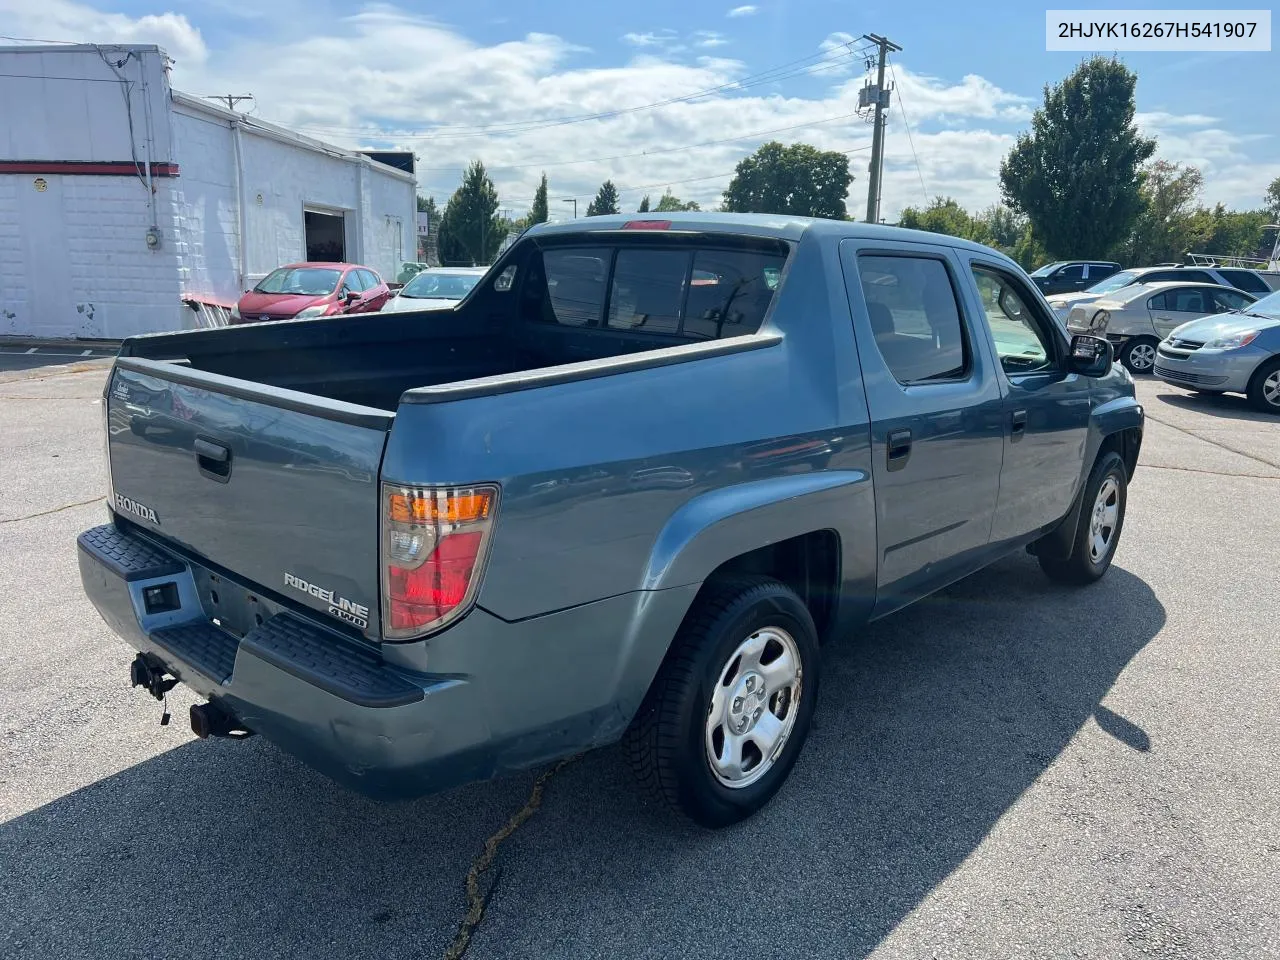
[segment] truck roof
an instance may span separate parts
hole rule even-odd
[[[989,253],[995,252],[980,244],[947,235],[878,224],[778,214],[690,212],[647,213],[608,215],[557,222],[537,224],[526,235],[559,235],[604,230],[617,230],[635,221],[670,221],[674,229],[718,231],[796,241],[806,234],[842,239],[849,238],[923,242],[942,244]]]

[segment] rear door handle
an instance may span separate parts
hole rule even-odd
[[[232,462],[231,451],[228,446],[202,437],[197,437],[194,442],[194,450],[199,471],[203,475],[218,482],[226,483],[229,478]]]
[[[1025,433],[1027,422],[1027,410],[1017,410],[1012,412],[1011,423],[1011,437],[1014,442],[1022,438]]]
[[[907,429],[891,431],[887,436],[886,447],[887,469],[892,470],[897,470],[905,466],[910,454],[911,446],[911,431]]]

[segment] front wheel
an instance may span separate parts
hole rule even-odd
[[[1154,368],[1157,354],[1158,341],[1150,337],[1136,337],[1125,342],[1120,351],[1119,359],[1122,365],[1132,373],[1137,374],[1150,374]]]
[[[628,761],[643,785],[671,807],[704,827],[717,828],[739,822],[759,810],[778,792],[794,764],[807,737],[818,688],[819,657],[816,631],[810,613],[795,592],[774,579],[753,578],[711,586],[704,592],[682,626],[646,700],[623,742]]]
[[[1107,452],[1096,463],[1082,492],[1083,505],[1071,554],[1064,559],[1046,556],[1038,557],[1042,568],[1052,580],[1079,585],[1091,583],[1101,578],[1110,567],[1122,531],[1127,501],[1127,471],[1123,460],[1116,452]]]
[[[1251,379],[1248,389],[1248,398],[1254,407],[1264,412],[1280,414],[1280,356],[1273,358],[1260,366]]]

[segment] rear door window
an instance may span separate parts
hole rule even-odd
[[[1189,283],[1201,283],[1218,284],[1218,279],[1214,276],[1206,272],[1197,270],[1180,270],[1170,276],[1171,279]]]
[[[858,269],[874,339],[887,366],[899,383],[908,384],[963,378],[968,370],[968,348],[957,299],[946,265],[939,259],[909,256],[860,255],[858,259]]]

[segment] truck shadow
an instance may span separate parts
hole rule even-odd
[[[1158,399],[1171,406],[1184,410],[1192,411],[1209,416],[1261,423],[1276,423],[1276,416],[1256,410],[1245,396],[1225,393],[1217,394],[1158,393]]]
[[[616,749],[591,753],[550,781],[542,810],[501,849],[498,886],[468,956],[738,956],[744,918],[768,919],[769,935],[760,955],[864,957],[968,857],[1093,715],[1120,672],[1165,624],[1165,610],[1145,583],[1118,566],[1092,588],[1068,591],[1048,584],[1030,557],[1012,557],[824,652],[822,696],[810,741],[781,797],[749,823],[717,833],[697,831],[638,796]],[[528,796],[532,774],[472,786],[410,804],[380,805],[346,793],[258,740],[243,744],[189,743],[0,825],[0,938],[20,955],[357,957],[440,956],[465,908],[462,883],[473,856]],[[1137,726],[1103,707],[1097,726],[1133,751],[1159,750]]]

